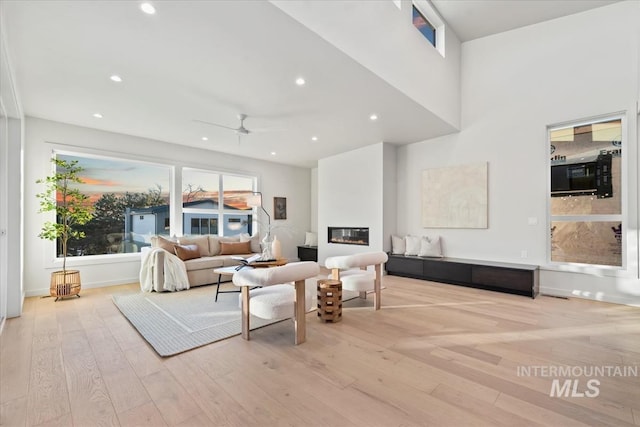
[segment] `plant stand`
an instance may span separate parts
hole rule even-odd
[[[66,272],[62,271],[56,271],[51,273],[50,296],[56,297],[56,302],[60,298],[77,295],[75,296],[80,297],[79,293],[81,289],[81,285],[80,274],[78,270],[66,270]]]

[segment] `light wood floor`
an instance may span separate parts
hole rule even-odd
[[[344,310],[342,323],[320,324],[314,312],[308,315],[307,343],[293,347],[293,328],[289,320],[253,332],[251,342],[235,337],[169,358],[159,358],[111,302],[111,293],[138,292],[136,284],[82,291],[82,297],[55,302],[50,298],[28,298],[22,318],[9,319],[1,338],[0,381],[1,425],[6,426],[78,426],[111,425],[134,426],[404,426],[527,425],[570,426],[583,425],[640,426],[640,377],[600,377],[599,397],[550,397],[552,377],[518,376],[518,366],[640,366],[640,309],[576,299],[530,298],[388,276],[384,277],[383,310],[357,308]],[[585,391],[587,378],[581,377],[578,391]]]

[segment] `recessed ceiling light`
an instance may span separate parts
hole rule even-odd
[[[312,135],[311,140],[315,142],[316,140],[317,142],[318,138],[317,136],[313,136]]]
[[[306,82],[304,78],[300,77],[298,77],[295,81],[295,83],[299,86],[301,86],[305,85]]]
[[[103,119],[103,115],[99,113],[95,113],[94,112],[93,117],[101,119],[102,117]]]
[[[115,82],[122,82],[122,78],[118,75],[111,75],[110,77],[110,81],[111,80]]]
[[[156,10],[154,6],[150,3],[146,2],[140,5],[140,9],[145,13],[150,14],[155,14]]]
[[[208,137],[205,136],[201,138],[203,141],[208,141]]]
[[[369,117],[371,121],[374,121],[378,119],[378,118],[377,114],[371,114]]]
[[[270,153],[273,157],[274,156],[276,155],[276,152],[274,151]]]

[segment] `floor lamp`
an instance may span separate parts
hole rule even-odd
[[[247,197],[246,202],[247,206],[252,207],[260,207],[267,217],[268,221],[267,231],[262,241],[262,260],[273,259],[272,252],[272,245],[270,234],[271,227],[270,226],[270,217],[267,211],[263,206],[262,201],[262,192],[252,192],[252,194]]]

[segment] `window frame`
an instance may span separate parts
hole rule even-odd
[[[243,177],[252,179],[254,192],[259,190],[260,175],[254,172],[246,171],[236,171],[221,169],[210,169],[196,164],[172,163],[170,159],[148,156],[94,149],[86,147],[48,142],[45,143],[51,147],[50,155],[46,157],[46,165],[43,161],[43,170],[47,170],[47,174],[54,170],[50,160],[54,156],[60,154],[78,157],[99,158],[127,162],[140,163],[168,168],[170,176],[168,191],[169,195],[170,228],[168,233],[173,236],[181,236],[183,227],[182,220],[183,213],[181,200],[182,190],[182,169],[187,168],[218,174],[221,181],[223,175],[229,175]],[[67,257],[67,267],[77,267],[139,261],[141,257],[141,252],[102,254]],[[43,256],[46,268],[57,269],[62,268],[63,258],[57,256],[56,241],[42,240]],[[260,231],[259,224],[256,229],[257,207],[247,211],[252,217],[254,234]],[[40,213],[42,223],[46,221],[56,221],[55,212]],[[218,229],[221,223],[219,215],[218,220]],[[222,196],[222,191],[220,191],[220,199]]]
[[[616,112],[614,113],[558,123],[547,126],[545,142],[546,152],[546,174],[547,178],[546,191],[546,215],[547,219],[546,238],[546,267],[550,270],[567,271],[585,273],[596,271],[606,276],[620,276],[627,272],[630,267],[637,265],[631,257],[630,243],[632,243],[630,237],[628,196],[629,192],[628,175],[629,149],[626,112]],[[620,214],[593,214],[571,215],[552,215],[551,177],[552,157],[549,152],[549,148],[552,144],[551,139],[552,132],[559,130],[601,123],[615,120],[621,120],[621,146],[623,150],[620,163]],[[621,246],[621,265],[617,266],[601,264],[592,264],[576,262],[565,262],[552,260],[552,248],[551,227],[554,222],[608,222],[613,221],[622,223]]]
[[[434,47],[443,58],[446,56],[445,39],[446,28],[445,23],[435,8],[426,0],[411,0],[411,9],[409,15],[412,22],[413,20],[413,6],[420,13],[435,30],[435,46],[428,40],[430,46]],[[422,33],[421,36],[426,38]],[[413,27],[413,22],[410,23]]]
[[[201,168],[188,166],[183,166],[175,173],[180,175],[180,185],[183,186],[184,169],[193,170],[202,173],[208,173],[213,175],[217,175],[218,181],[218,208],[215,212],[217,215],[216,219],[217,221],[218,236],[228,236],[225,233],[225,218],[230,215],[238,215],[238,211],[231,209],[225,209],[224,204],[224,176],[243,178],[250,180],[252,184],[252,189],[246,192],[255,192],[258,185],[259,176],[254,175],[244,174],[242,173]],[[184,213],[203,214],[210,214],[214,211],[207,209],[189,208],[185,211],[180,203],[180,211],[183,217]],[[245,211],[248,215],[252,217],[252,227],[249,228],[259,232],[261,228],[255,228],[256,220],[256,207]],[[182,228],[177,235],[184,235],[184,224],[182,224]]]

